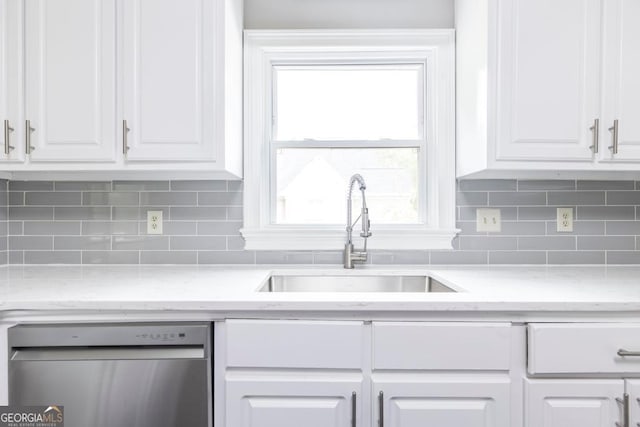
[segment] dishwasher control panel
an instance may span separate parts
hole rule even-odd
[[[83,346],[107,346],[182,345],[203,345],[210,341],[210,325],[206,323],[127,323],[117,324],[74,324],[20,325],[8,330],[14,347],[31,347],[54,346],[66,347]]]

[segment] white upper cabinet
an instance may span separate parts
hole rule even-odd
[[[4,169],[17,179],[38,179],[43,171],[48,171],[47,179],[77,179],[79,173],[91,173],[92,179],[143,178],[199,178],[230,179],[242,177],[242,0],[0,0],[0,124],[9,136],[9,155],[3,147],[0,157]]]
[[[215,160],[214,130],[215,96],[213,83],[216,40],[214,0],[133,0],[124,2],[123,72],[124,102],[123,116],[129,129],[127,137],[129,160]]]
[[[588,147],[592,139],[588,124],[598,117],[600,16],[599,0],[511,0],[499,2],[498,10],[498,49],[497,128],[496,160],[540,159],[549,160],[590,160],[592,155]]]
[[[605,5],[604,66],[604,87],[603,140],[601,146],[601,159],[609,161],[640,161],[640,51],[639,47],[640,39],[640,27],[638,23],[640,19],[640,3],[636,0],[606,0]],[[614,153],[615,136],[614,129],[608,130],[616,124],[617,119],[617,146]]]
[[[119,128],[121,141],[119,145],[130,166],[138,161],[167,163],[181,162],[187,170],[200,168],[224,171],[233,176],[241,176],[242,152],[242,2],[238,0],[131,0],[122,2],[122,39],[121,43],[122,83],[122,115]]]
[[[23,131],[23,99],[20,89],[22,85],[22,46],[23,40],[20,23],[22,19],[22,2],[18,0],[0,0],[0,125],[2,129],[0,144],[0,163],[22,161],[24,160]]]
[[[115,157],[116,125],[116,0],[26,0],[25,5],[25,117],[31,129],[25,124],[25,150],[32,162],[45,161],[113,161]]]
[[[640,146],[640,122],[632,119],[640,114],[640,53],[637,48],[640,31],[635,23],[640,16],[640,4],[633,0],[568,0],[561,2],[549,0],[456,0],[457,56],[457,175],[484,177],[525,174],[529,171],[565,172],[624,171],[640,170]],[[614,120],[617,124],[617,154],[614,150]]]

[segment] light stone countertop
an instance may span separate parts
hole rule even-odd
[[[514,266],[504,267],[492,266],[456,267],[427,266],[367,266],[347,271],[338,266],[213,266],[0,266],[0,311],[37,310],[58,311],[106,310],[157,311],[198,311],[232,313],[303,312],[327,313],[364,312],[416,314],[421,313],[463,312],[522,313],[540,312],[621,313],[640,318],[640,266]],[[338,274],[361,275],[426,274],[461,292],[451,293],[271,293],[256,292],[271,274]]]

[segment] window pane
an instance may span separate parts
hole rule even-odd
[[[277,150],[276,163],[276,222],[280,224],[346,224],[346,198],[349,179],[355,173],[361,173],[367,185],[366,195],[372,226],[375,230],[375,224],[398,224],[415,223],[419,222],[418,203],[418,148],[387,148],[383,149],[367,148],[329,148],[323,149],[288,148]],[[360,191],[354,186],[354,220],[359,214],[359,207],[361,202]]]
[[[379,140],[383,139],[414,140],[421,138],[420,123],[422,96],[422,67],[418,65],[369,66],[331,66],[275,67],[275,107],[276,120],[274,139],[281,141],[292,141],[308,139],[321,140]]]

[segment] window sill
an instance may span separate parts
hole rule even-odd
[[[270,227],[257,229],[247,228],[240,230],[245,240],[245,250],[342,250],[345,243],[346,233],[345,229],[331,228]],[[368,249],[379,250],[415,250],[452,249],[452,240],[460,230],[454,229],[443,230],[414,227],[415,228],[372,229],[373,236],[368,240]],[[359,236],[359,231],[357,227],[354,231],[354,244],[359,247],[362,245],[362,240]]]

